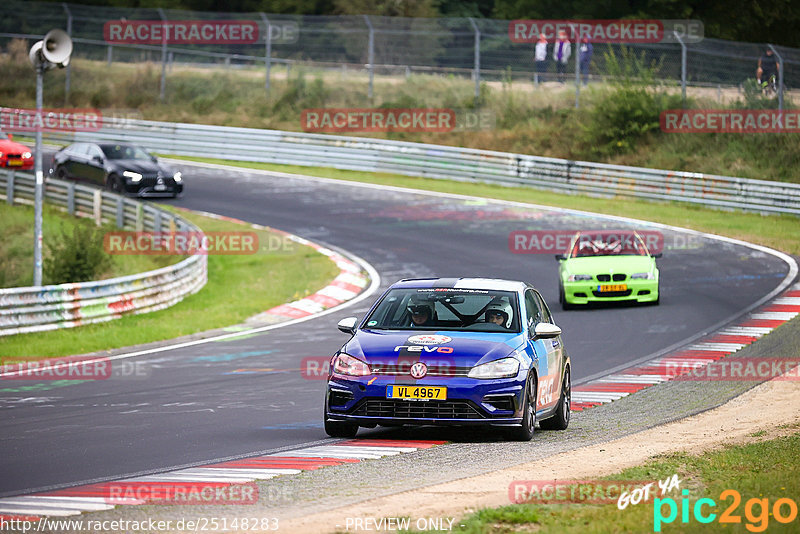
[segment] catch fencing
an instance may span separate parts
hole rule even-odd
[[[51,330],[107,321],[129,314],[145,313],[167,308],[201,289],[207,281],[207,256],[199,254],[190,256],[173,265],[142,273],[105,280],[44,286],[0,289],[0,336]],[[97,224],[110,223],[117,227],[138,231],[200,231],[187,221],[160,208],[98,189],[55,179],[48,179],[45,184],[44,198],[47,203],[65,208],[72,215],[94,218]],[[33,204],[35,178],[31,174],[0,169],[0,197],[4,194],[7,204]]]
[[[14,38],[39,39],[52,28],[66,29],[75,42],[74,57],[101,61],[137,63],[152,62],[161,64],[160,98],[165,100],[168,74],[172,65],[187,65],[195,67],[256,67],[265,71],[265,88],[269,91],[274,66],[287,76],[293,66],[340,70],[344,76],[360,73],[367,75],[368,96],[373,98],[374,75],[408,76],[414,73],[434,73],[470,77],[474,82],[477,99],[482,80],[534,79],[533,43],[514,42],[509,33],[509,21],[478,18],[415,18],[368,16],[321,16],[254,13],[224,13],[148,8],[129,8],[6,0],[0,7],[0,45]],[[618,76],[618,72],[607,58],[621,58],[624,47],[642,59],[641,66],[653,70],[657,82],[719,89],[743,86],[747,80],[754,80],[757,62],[768,47],[766,43],[747,43],[705,38],[697,42],[675,40],[665,43],[595,44],[589,74],[593,81]],[[249,43],[205,44],[190,43],[124,44],[109,42],[103,30],[110,21],[247,21],[258,26],[258,41]],[[800,87],[800,49],[773,46],[783,64],[784,86]],[[567,72],[579,92],[578,68],[574,68],[577,55],[573,49]],[[550,82],[554,79],[553,44],[551,40],[548,52]],[[69,67],[64,92],[70,93]]]
[[[307,166],[317,166],[359,171],[393,173],[423,177],[530,187],[571,194],[584,194],[601,197],[631,197],[651,200],[676,201],[717,208],[800,215],[800,185],[699,173],[651,169],[428,144],[343,136],[152,121],[128,120],[121,125],[111,120],[98,132],[53,133],[48,136],[53,142],[93,141],[131,142],[163,154]]]

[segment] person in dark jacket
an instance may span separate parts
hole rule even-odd
[[[593,46],[585,36],[581,41],[579,48],[579,55],[580,69],[584,85],[588,85],[589,70],[593,53]]]

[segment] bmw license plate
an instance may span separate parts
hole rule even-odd
[[[608,292],[627,291],[627,285],[625,284],[604,284],[598,286],[598,292]]]
[[[389,385],[387,387],[386,398],[391,399],[418,400],[446,400],[446,387],[434,386],[417,386]]]
[[[24,161],[20,160],[8,159],[8,166],[22,166]]]

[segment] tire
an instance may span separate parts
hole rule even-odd
[[[563,286],[560,286],[559,295],[559,301],[561,304],[563,310],[566,311],[570,310],[575,309],[575,306],[567,302]]]
[[[351,438],[355,437],[360,426],[357,424],[344,421],[333,421],[329,420],[325,416],[324,425],[325,432],[331,437],[338,438]]]
[[[58,165],[54,170],[54,174],[57,179],[64,180],[68,180],[69,178],[67,171],[62,165]]]
[[[119,194],[123,194],[123,187],[122,183],[120,179],[117,175],[113,174],[108,177],[107,181],[107,185],[108,189],[115,193]]]
[[[560,398],[555,415],[547,419],[540,421],[540,428],[547,430],[565,430],[569,424],[571,411],[571,378],[569,368],[565,373],[565,377],[562,383],[562,389]]]
[[[536,419],[536,403],[537,385],[532,372],[527,379],[523,404],[523,419],[521,427],[513,427],[508,430],[508,437],[515,441],[530,441],[533,437],[535,429]]]

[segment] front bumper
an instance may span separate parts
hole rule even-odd
[[[134,182],[130,179],[126,179],[125,186],[125,194],[136,195],[140,197],[170,197],[180,195],[183,191],[183,183],[176,183],[172,178],[164,178],[160,185],[155,178],[144,177],[140,182]]]
[[[415,381],[406,376],[389,376],[345,377],[334,374],[328,381],[326,393],[326,419],[331,420],[355,422],[362,426],[389,425],[435,425],[439,426],[462,425],[479,425],[512,426],[521,424],[523,395],[527,371],[521,370],[516,377],[503,379],[481,380],[464,377],[428,377]],[[386,398],[387,385],[446,386],[447,390],[447,400],[403,400]]]
[[[34,161],[32,158],[24,159],[16,159],[18,158],[6,159],[4,156],[0,161],[0,167],[6,168],[10,170],[25,170],[25,171],[33,169],[34,165]]]
[[[599,282],[595,281],[563,282],[565,300],[570,304],[586,304],[590,302],[605,302],[624,301],[651,302],[658,300],[659,287],[658,280],[629,280],[622,282]],[[624,284],[628,287],[625,291],[617,292],[599,292],[598,289],[601,284]]]

